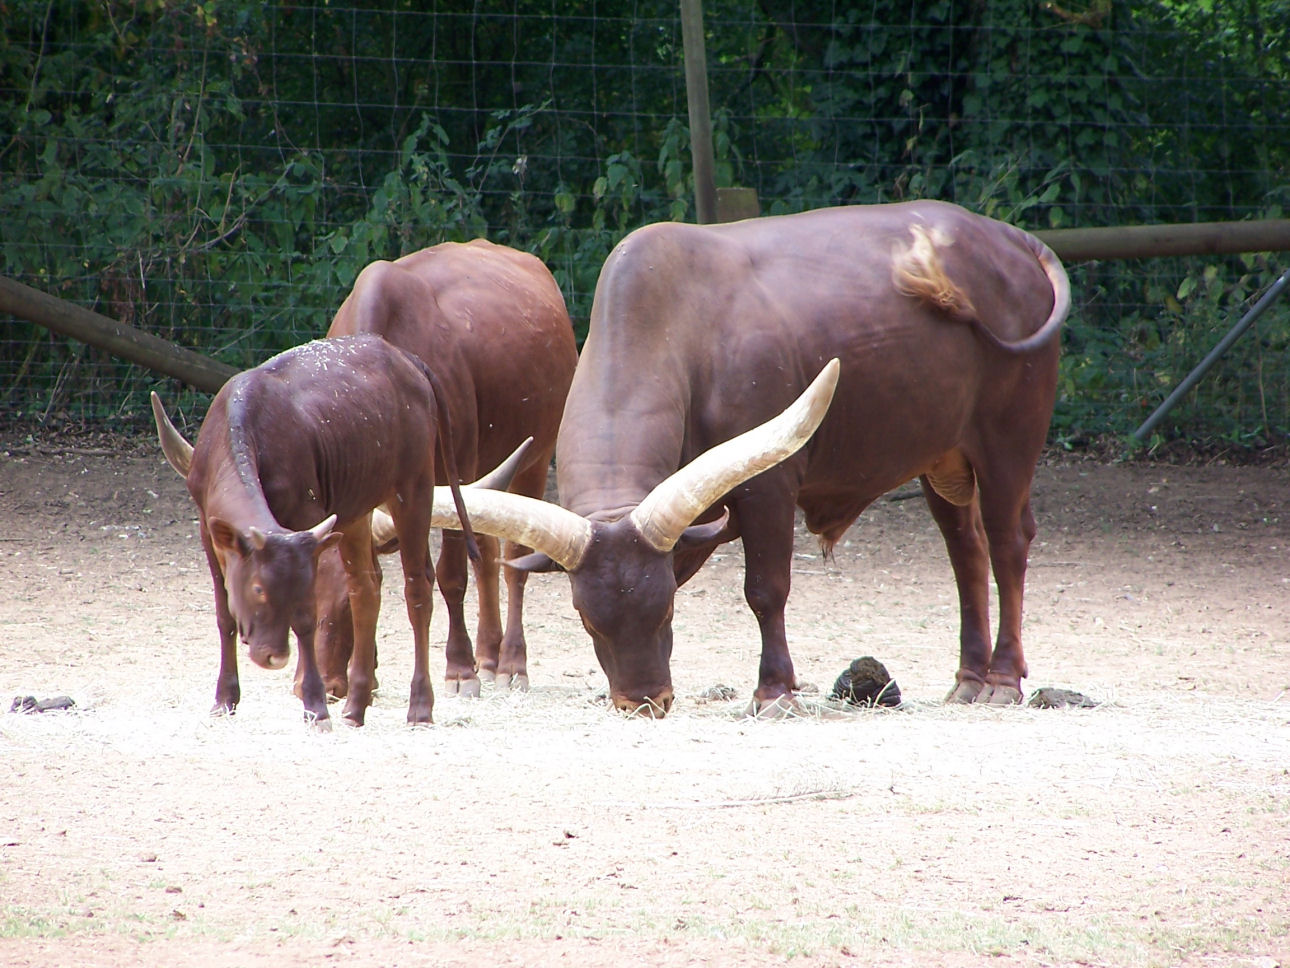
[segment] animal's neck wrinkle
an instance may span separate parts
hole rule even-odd
[[[238,523],[258,527],[269,533],[287,531],[278,522],[268,504],[260,477],[256,451],[243,422],[232,418],[242,416],[231,412],[228,433],[228,442],[234,479],[229,489],[221,488],[221,492],[230,497],[237,513],[235,519]]]
[[[587,517],[593,517],[599,520],[612,520],[622,516],[638,505],[648,491],[635,488],[625,490],[621,488],[596,487],[594,488],[567,488],[561,495],[561,503],[570,510]]]
[[[675,468],[658,468],[639,462],[623,461],[610,464],[599,463],[579,463],[565,468],[566,474],[560,478],[560,499],[563,506],[582,515],[607,520],[622,516],[638,505],[660,481],[664,480]]]

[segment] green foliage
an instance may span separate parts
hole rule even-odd
[[[538,254],[556,274],[581,334],[601,263],[623,234],[648,221],[692,218],[693,178],[675,0],[639,0],[627,16],[581,0],[562,5],[516,0],[501,13],[450,0],[425,13],[392,3],[383,9],[218,0],[186,5],[163,1],[0,0],[0,244],[4,273],[240,367],[321,333],[363,265],[437,243],[482,235]],[[754,186],[768,215],[827,205],[937,196],[1031,229],[1283,214],[1290,152],[1279,93],[1290,83],[1290,0],[1253,2],[941,0],[911,7],[889,0],[858,6],[823,0],[709,0],[704,6],[718,184]],[[1134,428],[1277,274],[1273,263],[1235,260],[1170,262],[1161,270],[1123,263],[1074,267],[1077,308],[1068,325],[1055,437],[1065,441]],[[76,400],[87,418],[144,412],[150,374],[22,322],[0,344],[5,406],[43,413]],[[1285,312],[1275,312],[1241,343],[1163,433],[1283,439],[1288,428]]]
[[[1140,266],[1092,264],[1071,269],[1073,289],[1083,294],[1085,319],[1077,318],[1066,329],[1059,397],[1053,424],[1055,440],[1070,446],[1102,434],[1130,435],[1230,331],[1285,268],[1272,266],[1265,256],[1240,256],[1217,261],[1196,259],[1176,260],[1174,273],[1133,272]],[[1178,404],[1157,429],[1156,445],[1167,439],[1220,442],[1240,448],[1264,447],[1290,438],[1290,382],[1286,380],[1285,361],[1290,353],[1290,303],[1276,304],[1220,358],[1199,387]],[[1115,327],[1087,325],[1088,317],[1115,318]]]

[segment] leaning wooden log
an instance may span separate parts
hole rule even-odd
[[[202,391],[215,393],[238,369],[70,302],[48,294],[0,275],[0,314],[9,314],[32,322],[156,371],[176,378]]]

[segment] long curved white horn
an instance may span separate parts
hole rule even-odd
[[[592,539],[592,528],[588,520],[555,504],[503,491],[463,488],[460,493],[474,531],[496,536],[541,551],[568,571],[573,571],[579,566]],[[448,487],[435,487],[431,523],[433,527],[459,529],[461,525]]]
[[[695,518],[731,489],[794,454],[813,434],[825,416],[837,385],[841,363],[835,358],[826,365],[803,394],[777,417],[708,450],[657,485],[631,513],[632,521],[648,543],[658,551],[670,551]]]
[[[168,418],[158,394],[154,391],[150,395],[152,409],[160,443],[167,461],[180,476],[186,478],[191,464],[193,447],[179,432]]]
[[[510,487],[512,481],[527,453],[528,449],[535,439],[529,435],[497,468],[463,487],[483,489],[506,490]]]
[[[534,440],[533,436],[527,436],[506,459],[493,470],[468,484],[462,485],[462,489],[482,489],[505,490],[510,487],[514,477]],[[371,516],[371,528],[373,544],[377,546],[386,545],[397,537],[392,518],[383,504],[374,509]]]

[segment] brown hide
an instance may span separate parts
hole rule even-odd
[[[327,336],[373,333],[422,359],[437,375],[442,392],[438,404],[450,420],[455,465],[467,480],[499,464],[526,436],[534,438],[509,490],[538,499],[544,492],[563,405],[578,358],[573,331],[560,289],[540,259],[481,239],[464,244],[445,243],[390,261],[367,265],[334,318]],[[475,650],[465,626],[466,554],[458,532],[445,532],[436,572],[449,614],[445,677],[450,691],[478,695],[480,675],[521,688],[527,687],[526,647],[521,620],[525,572],[507,570],[507,619],[503,629],[500,613],[498,551],[487,546],[475,567],[479,605]],[[352,644],[339,568],[323,568],[319,581],[320,614],[316,650],[325,681],[334,694],[344,695],[344,669]],[[529,547],[511,544],[507,556],[527,554]]]
[[[304,670],[301,693],[307,715],[323,723],[329,718],[313,652],[316,617],[314,585],[318,557],[329,544],[337,544],[349,581],[356,633],[345,718],[361,725],[369,701],[379,583],[372,576],[374,560],[368,519],[373,508],[385,504],[391,511],[400,540],[409,617],[413,625],[415,656],[409,721],[430,722],[433,699],[427,671],[431,589],[426,573],[426,555],[440,426],[433,377],[423,363],[375,336],[309,342],[232,378],[212,402],[196,442],[189,456],[186,484],[199,510],[201,535],[213,579],[222,652],[215,711],[233,712],[240,698],[235,645],[239,633],[256,663],[275,669],[286,663],[289,631],[295,633]],[[159,434],[169,460],[181,441],[154,398]],[[336,523],[331,535],[317,523],[331,515]]]
[[[759,624],[763,644],[755,705],[769,707],[792,695],[795,677],[785,638],[784,609],[789,591],[795,505],[828,549],[874,498],[919,475],[930,507],[943,533],[961,597],[960,665],[951,698],[961,701],[1017,702],[1026,670],[1021,643],[1021,601],[1027,550],[1035,529],[1028,496],[1035,462],[1043,447],[1055,397],[1060,324],[1070,302],[1065,273],[1052,253],[1030,235],[941,202],[848,207],[718,225],[656,224],[631,233],[613,251],[600,274],[587,338],[564,411],[556,455],[560,503],[597,523],[594,539],[570,575],[573,598],[609,680],[615,705],[665,711],[671,700],[671,617],[676,585],[694,574],[713,545],[647,550],[626,514],[665,478],[715,445],[773,416],[790,402],[831,357],[841,360],[841,378],[829,413],[809,444],[774,468],[731,490],[698,520],[711,520],[724,503],[745,549],[745,596]],[[1001,602],[997,643],[991,648],[987,579],[992,567]]]

